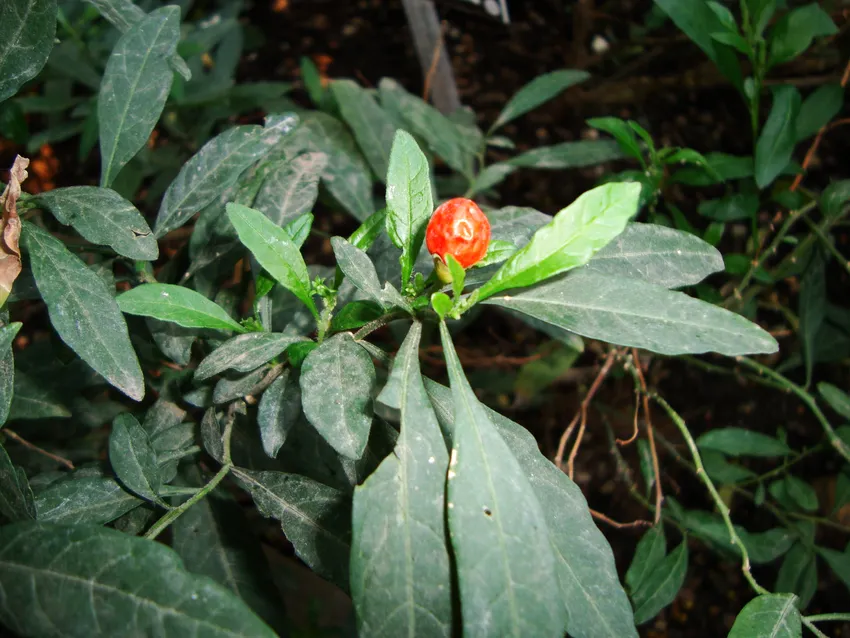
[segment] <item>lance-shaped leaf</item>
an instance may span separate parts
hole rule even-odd
[[[63,340],[87,363],[111,384],[135,400],[140,400],[144,395],[144,379],[135,353],[131,345],[126,324],[113,295],[102,279],[49,233],[32,224],[26,224],[25,237],[36,284],[47,306],[52,325]]]
[[[433,200],[431,190],[429,165],[427,159],[418,146],[412,136],[403,130],[398,130],[392,147],[387,178],[386,198],[388,210],[386,221],[387,232],[395,245],[402,249],[402,286],[408,282],[417,256],[423,240],[427,223],[433,211]]]
[[[637,212],[641,186],[634,183],[615,183],[601,186],[585,193],[569,206],[558,213],[551,222],[537,231],[526,245],[509,258],[490,280],[478,290],[478,299],[485,299],[503,290],[531,285],[587,263],[592,256],[623,231],[629,219]]]
[[[766,188],[785,168],[792,156],[797,140],[795,124],[801,105],[801,96],[795,86],[784,85],[774,88],[771,110],[759,137],[755,149],[755,180],[760,189]]]
[[[554,555],[542,506],[518,461],[492,424],[465,377],[445,322],[440,322],[440,330],[452,391],[454,414],[451,457],[447,482],[448,522],[458,578],[464,635],[558,636],[564,633],[567,622],[566,610],[560,599]]]
[[[275,458],[301,414],[301,392],[297,377],[289,367],[264,391],[259,404],[257,417],[263,449],[269,457]]]
[[[623,232],[602,249],[581,269],[581,273],[595,273],[612,276],[636,278],[668,288],[676,288],[698,283],[710,274],[724,270],[723,256],[712,246],[698,237],[689,233],[658,225],[639,223],[629,223]]]
[[[228,369],[232,369],[241,372],[249,372],[281,354],[290,345],[299,341],[305,341],[302,337],[291,336],[278,333],[250,333],[237,336],[225,342],[204,359],[198,366],[194,375],[195,381],[202,381]]]
[[[72,477],[53,484],[37,494],[35,500],[38,520],[72,524],[106,524],[137,507],[144,502],[126,490],[112,478],[92,476],[77,478]]]
[[[340,333],[325,341],[308,355],[303,363],[300,381],[304,414],[313,426],[338,453],[349,459],[361,459],[366,446],[373,418],[371,394],[376,378],[374,366],[368,353],[354,341],[349,333]]]
[[[312,298],[309,274],[298,247],[294,244],[288,232],[278,226],[259,211],[237,204],[230,203],[226,205],[227,215],[237,232],[240,240],[248,248],[259,263],[272,277],[304,303],[318,321],[319,316],[318,311]]]
[[[524,86],[515,94],[503,109],[491,128],[491,132],[503,125],[538,107],[545,102],[553,98],[569,87],[584,81],[590,77],[586,71],[564,69],[540,75]]]
[[[27,419],[62,418],[71,417],[72,413],[63,402],[64,398],[56,387],[48,385],[18,370],[14,374],[14,389],[8,416],[9,421]]]
[[[22,326],[20,322],[16,322],[0,327],[0,427],[4,424],[8,418],[13,399],[15,378],[14,359],[12,344],[15,337]]]
[[[767,594],[759,596],[748,603],[740,612],[729,634],[729,638],[749,638],[767,636],[774,638],[799,638],[802,634],[802,628],[800,612],[796,604],[797,598],[794,594]]]
[[[366,253],[340,237],[332,237],[331,242],[339,267],[348,279],[356,288],[376,301],[386,308],[397,307],[413,312],[409,303],[389,281],[381,288],[377,272],[373,263]]]
[[[265,127],[250,125],[234,127],[211,139],[185,164],[164,195],[153,231],[158,238],[186,223],[192,216],[209,204],[236,182],[241,174],[257,160],[270,151],[297,123],[297,118],[291,115],[290,120],[267,120]]]
[[[161,479],[156,455],[147,432],[132,415],[126,413],[120,415],[114,420],[109,438],[109,460],[116,475],[123,485],[139,496],[147,500],[161,504],[162,502],[158,495],[161,483]]]
[[[578,638],[631,638],[637,636],[633,619],[632,608],[619,580],[611,548],[591,517],[584,495],[568,476],[542,455],[534,437],[520,425],[484,406],[485,414],[517,459],[531,484],[539,502],[546,504],[544,512],[555,557],[561,600],[568,616],[567,633]],[[444,432],[453,438],[454,409],[451,390],[426,378],[426,388]]]
[[[387,401],[401,412],[400,434],[393,454],[388,455],[363,485],[356,488],[353,501],[351,565],[351,592],[357,614],[358,632],[365,636],[450,636],[452,623],[451,577],[444,518],[444,494],[448,455],[437,420],[426,394],[419,368],[418,351],[422,329],[420,323],[414,322],[394,361],[389,384],[398,390],[390,397],[380,394],[377,401]]]
[[[180,36],[180,9],[175,6],[167,6],[153,11],[123,34],[115,46],[107,62],[97,101],[101,158],[101,186],[109,187],[119,172],[147,142],[162,112],[171,87],[173,76],[169,69],[168,60],[174,53]]]
[[[32,522],[10,525],[0,529],[0,585],[7,603],[0,612],[2,623],[19,635],[36,636],[58,635],[57,628],[62,628],[60,635],[100,636],[169,634],[215,638],[234,638],[241,636],[272,638],[276,635],[237,597],[210,579],[186,572],[176,552],[160,543],[131,536],[115,530],[93,526],[71,526]],[[45,605],[45,596],[50,597],[52,603]],[[58,598],[50,593],[62,591]]]
[[[617,143],[609,140],[582,140],[573,142],[565,142],[550,146],[543,146],[531,149],[504,162],[499,166],[521,167],[556,170],[596,165],[602,163],[623,158],[623,151]]]
[[[31,520],[36,520],[36,508],[32,491],[23,469],[14,465],[4,448],[0,445],[0,512],[8,520],[12,522]]]
[[[348,566],[350,547],[351,502],[348,495],[338,490],[303,476],[271,471],[260,472],[234,468],[233,474],[251,494],[262,515],[280,520],[283,532],[294,547],[296,554],[318,574],[346,590],[348,589]]]
[[[673,602],[683,584],[687,570],[688,560],[687,540],[683,540],[678,547],[669,554],[646,575],[632,594],[632,598],[635,608],[635,623],[639,625],[644,623],[656,616],[661,610]]]
[[[331,82],[331,91],[339,107],[340,113],[351,129],[367,161],[379,179],[383,182],[387,175],[390,153],[396,128],[388,114],[381,108],[370,94],[355,82],[342,79]]]
[[[86,186],[58,188],[41,194],[34,201],[49,210],[60,223],[73,226],[84,238],[93,243],[111,246],[118,253],[131,259],[152,261],[158,257],[158,246],[147,223],[135,206],[111,189]]]
[[[317,199],[319,180],[327,162],[327,157],[322,153],[313,152],[300,155],[286,162],[278,164],[266,175],[252,205],[279,226],[285,226],[297,218],[311,211]]]
[[[53,47],[56,28],[56,0],[4,0],[0,5],[0,103],[15,94],[22,85],[37,75],[46,62]]]
[[[131,314],[145,316],[175,323],[186,328],[203,328],[242,332],[246,330],[228,314],[222,307],[195,291],[185,287],[171,284],[142,284],[120,295],[117,299],[121,311]]]
[[[676,354],[714,352],[731,356],[744,354],[776,352],[778,346],[774,338],[758,326],[741,316],[678,292],[638,280],[587,273],[576,273],[508,295],[495,297],[485,302],[511,309],[582,336],[606,341],[613,344],[641,348],[663,354]]]

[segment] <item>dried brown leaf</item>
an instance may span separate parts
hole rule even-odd
[[[11,170],[8,184],[0,199],[2,206],[2,221],[0,221],[0,305],[4,304],[10,293],[15,280],[20,273],[22,268],[19,244],[21,229],[21,224],[17,211],[17,202],[21,195],[21,184],[28,176],[26,169],[29,164],[29,159],[17,155]]]

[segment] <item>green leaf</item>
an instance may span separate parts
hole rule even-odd
[[[117,42],[107,62],[97,100],[100,146],[102,162],[100,184],[104,187],[110,186],[119,172],[139,151],[147,142],[162,112],[171,87],[173,76],[168,67],[168,59],[175,53],[180,34],[180,9],[175,6],[166,6],[153,11],[125,32]]]
[[[434,208],[431,190],[429,165],[427,159],[411,135],[400,129],[395,136],[390,157],[387,178],[386,198],[388,210],[386,221],[387,232],[395,245],[402,250],[402,286],[407,284],[424,238],[426,226]]]
[[[488,166],[483,170],[479,172],[470,186],[467,195],[472,197],[497,185],[519,168],[506,162],[499,162]]]
[[[800,289],[798,314],[799,318],[799,332],[803,353],[806,375],[806,388],[811,383],[817,345],[818,335],[825,319],[827,300],[825,262],[818,251],[813,257],[802,278]]]
[[[534,437],[520,425],[484,406],[484,412],[514,455],[528,478],[539,502],[546,504],[544,511],[550,539],[555,555],[561,602],[565,607],[568,620],[566,631],[576,638],[631,638],[637,636],[631,606],[619,580],[611,548],[593,520],[582,492],[563,471],[542,455]],[[444,432],[451,437],[454,415],[451,390],[426,378],[426,387]]]
[[[352,130],[360,148],[372,169],[381,181],[385,180],[388,170],[390,153],[396,128],[389,116],[377,103],[370,93],[351,80],[332,80],[330,88],[339,108],[342,117]]]
[[[147,223],[135,206],[111,189],[83,186],[56,189],[39,194],[34,200],[36,204],[49,210],[60,223],[73,226],[84,238],[93,243],[107,245],[111,247],[119,254],[131,259],[151,261],[156,259],[159,253],[157,243]]]
[[[353,502],[351,564],[351,591],[357,616],[359,634],[366,636],[450,636],[452,624],[451,570],[444,521],[444,494],[448,455],[437,420],[426,394],[419,368],[418,353],[422,327],[415,321],[395,358],[390,376],[398,386],[399,394],[394,401],[401,414],[400,434],[393,454],[388,455],[363,485],[356,487]]]
[[[19,322],[15,322],[0,327],[0,427],[6,422],[9,416],[14,394],[15,371],[14,366],[14,357],[12,347],[13,341],[23,324]]]
[[[571,86],[587,80],[590,76],[586,71],[563,69],[540,75],[524,86],[515,94],[503,109],[491,128],[491,132],[534,109],[556,96]]]
[[[500,240],[491,240],[485,255],[480,261],[476,263],[473,267],[479,268],[500,263],[508,258],[518,249],[512,242]]]
[[[610,134],[614,137],[622,151],[638,160],[643,164],[643,150],[636,136],[633,128],[629,126],[625,120],[613,117],[603,117],[588,119],[586,123],[592,127]]]
[[[802,543],[797,541],[785,555],[779,571],[774,589],[778,593],[796,594],[799,598],[796,605],[803,610],[810,602],[816,591],[818,583],[816,554]]]
[[[24,227],[24,237],[37,287],[48,308],[51,323],[61,338],[87,363],[111,384],[136,401],[144,397],[144,379],[135,353],[131,345],[126,324],[112,292],[100,277],[90,269],[76,256],[69,252],[61,242],[35,225],[27,223]]]
[[[5,0],[0,6],[0,103],[12,96],[28,81],[36,76],[44,66],[54,45],[57,5],[55,0]]]
[[[338,453],[349,459],[359,459],[364,453],[373,419],[371,392],[376,380],[374,365],[368,353],[355,342],[349,333],[341,333],[326,340],[308,355],[303,363],[300,381],[304,414],[313,426]]]
[[[339,267],[351,283],[359,290],[386,308],[399,307],[412,313],[412,308],[406,299],[388,282],[381,288],[376,269],[373,263],[366,253],[351,244],[341,237],[332,237],[331,244]]]
[[[178,285],[158,284],[142,284],[118,296],[117,301],[121,311],[129,314],[145,316],[175,323],[186,328],[205,328],[241,332],[246,330],[229,315],[223,308],[194,290]]]
[[[588,191],[569,206],[558,213],[550,223],[536,231],[529,243],[515,253],[478,291],[478,299],[483,300],[498,292],[509,289],[528,286],[585,264],[592,256],[623,231],[628,221],[637,211],[637,202],[640,192],[640,186],[636,184],[607,184]]]
[[[432,307],[441,320],[445,318],[453,308],[454,304],[452,300],[444,293],[440,292],[432,293],[431,302]]]
[[[801,96],[795,86],[783,85],[775,88],[773,92],[773,105],[757,142],[755,152],[755,180],[760,189],[766,188],[785,168],[792,156],[797,139],[795,125],[801,105]]]
[[[830,406],[834,411],[844,418],[850,420],[850,395],[831,384],[824,382],[820,382],[817,387],[819,392],[823,398]]]
[[[296,115],[288,115],[275,120],[267,119],[265,128],[253,125],[234,127],[209,140],[183,167],[164,195],[154,228],[155,237],[160,238],[170,231],[180,227],[196,213],[211,203],[237,181],[244,171],[273,148],[297,123]]]
[[[805,98],[802,103],[795,123],[796,141],[800,142],[816,134],[822,127],[827,125],[840,111],[844,103],[844,88],[839,84],[826,84],[819,87]]]
[[[77,478],[72,474],[69,478],[52,484],[38,493],[35,499],[38,520],[78,525],[83,523],[100,525],[108,523],[140,505],[144,502],[129,492],[124,490],[118,482],[111,478],[94,476]]]
[[[266,176],[252,205],[279,226],[284,226],[311,211],[317,199],[319,180],[327,161],[325,154],[312,152],[301,154],[286,162],[278,165]]]
[[[663,525],[656,525],[646,532],[637,545],[633,558],[625,577],[626,583],[632,592],[636,592],[640,590],[651,574],[656,573],[663,563],[666,553],[666,540]]]
[[[817,2],[793,9],[781,17],[772,29],[768,42],[769,51],[768,64],[770,66],[787,62],[797,57],[809,47],[815,37],[838,34],[838,30],[828,14]]]
[[[820,547],[816,547],[817,553],[826,561],[829,566],[850,591],[850,552],[845,548],[845,552],[839,552],[831,549]]]
[[[279,520],[284,534],[293,546],[298,557],[319,575],[347,590],[351,527],[351,501],[348,495],[338,490],[303,476],[271,471],[258,472],[234,468],[233,474],[251,494],[260,512],[265,516]]]
[[[687,540],[685,539],[653,570],[644,579],[641,587],[632,593],[632,598],[635,609],[635,624],[640,625],[652,619],[663,609],[673,602],[682,586],[687,572],[688,558]]]
[[[172,523],[172,547],[182,560],[187,570],[194,574],[207,576],[243,600],[267,623],[283,634],[285,621],[279,593],[275,584],[259,539],[252,532],[242,506],[218,489],[191,507]],[[201,473],[195,465],[185,471],[189,485],[200,488],[203,484]]]
[[[729,638],[801,638],[802,630],[800,613],[795,604],[796,596],[783,594],[768,594],[759,596],[748,603],[739,613],[729,634]]]
[[[465,270],[455,258],[450,254],[446,254],[446,262],[453,281],[451,283],[455,299],[459,298],[463,292],[465,280]]]
[[[8,416],[9,421],[27,419],[60,418],[71,417],[72,413],[62,401],[56,388],[47,385],[18,370],[14,374],[14,391],[10,392],[11,404]]]
[[[698,211],[700,215],[717,222],[727,222],[747,220],[752,220],[757,215],[759,207],[759,197],[757,193],[732,193],[713,200],[704,200],[698,204]]]
[[[285,288],[293,293],[310,311],[318,321],[319,315],[311,294],[310,280],[306,265],[297,246],[293,243],[288,233],[258,211],[238,204],[228,203],[226,207],[228,217],[236,229],[240,239],[266,271]]]
[[[123,485],[142,498],[156,503],[163,504],[158,494],[161,483],[157,458],[152,446],[147,432],[132,415],[126,413],[120,415],[114,420],[109,438],[109,458],[114,472]]]
[[[786,456],[793,451],[783,442],[773,437],[748,429],[733,427],[728,427],[710,430],[697,439],[697,444],[700,449],[715,450],[734,457],[742,456],[773,457]]]
[[[671,181],[694,186],[704,186],[737,179],[741,179],[752,176],[754,171],[753,157],[745,156],[736,156],[723,153],[709,153],[704,156],[707,166],[690,167],[679,170],[670,177]]]
[[[301,391],[297,378],[291,369],[286,369],[266,390],[263,394],[259,404],[257,417],[263,449],[269,457],[275,458],[293,426],[301,415]]]
[[[515,167],[562,170],[563,169],[591,166],[623,158],[620,146],[608,140],[584,140],[573,142],[566,142],[550,146],[544,146],[538,147],[507,160],[506,164]]]
[[[387,213],[385,208],[370,215],[352,234],[348,240],[352,245],[362,250],[368,250],[385,228],[385,221]]]
[[[440,331],[451,385],[454,410],[451,458],[447,480],[448,526],[455,559],[462,610],[464,635],[473,636],[512,635],[517,636],[560,636],[567,627],[567,614],[559,595],[558,580],[554,569],[555,559],[542,506],[516,458],[492,424],[465,377],[445,322],[440,322]]]
[[[658,225],[639,223],[629,223],[623,232],[593,256],[589,262],[581,269],[581,273],[593,273],[603,275],[639,279],[668,288],[676,288],[696,284],[712,273],[723,270],[722,256],[715,248],[692,234]]]
[[[809,512],[813,512],[817,510],[819,505],[817,493],[813,487],[804,480],[790,474],[784,477],[786,494],[802,509]]]
[[[338,311],[334,315],[331,326],[332,332],[340,332],[354,329],[358,329],[368,323],[384,315],[384,308],[379,304],[369,300],[356,300],[345,305]]]
[[[243,636],[271,638],[275,635],[241,600],[208,578],[188,573],[174,551],[159,543],[100,527],[47,524],[39,523],[17,523],[0,529],[0,584],[9,604],[0,611],[2,623],[20,635],[39,636],[58,635],[97,636],[175,634],[221,638]],[[44,595],[62,591],[61,598],[48,605],[44,605]]]
[[[0,513],[10,522],[36,520],[36,508],[32,491],[25,473],[22,468],[14,466],[5,449],[0,444]]]
[[[231,369],[241,372],[249,372],[280,355],[292,344],[304,340],[302,337],[286,335],[279,333],[249,333],[236,336],[225,342],[201,361],[194,373],[194,378],[196,382],[210,378],[226,370]]]

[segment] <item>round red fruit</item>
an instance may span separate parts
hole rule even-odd
[[[430,254],[439,256],[445,263],[446,255],[451,254],[463,268],[468,268],[482,259],[486,254],[490,239],[490,224],[486,216],[472,200],[465,198],[454,198],[440,205],[432,215],[426,230],[426,244]]]

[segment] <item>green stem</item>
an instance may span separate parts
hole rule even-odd
[[[850,263],[838,249],[820,227],[808,218],[807,217],[803,220],[808,224],[810,228],[818,238],[826,249],[831,253],[847,272],[850,273]]]
[[[784,389],[796,394],[806,405],[820,423],[830,443],[844,459],[850,462],[850,449],[839,437],[819,407],[814,397],[803,388],[772,369],[746,357],[738,356],[735,361],[772,379]]]
[[[396,320],[409,316],[407,312],[391,312],[376,319],[362,326],[354,335],[354,339],[358,341],[363,340],[366,336]]]
[[[818,629],[810,619],[811,617],[802,616],[801,620],[817,638],[830,638]]]
[[[659,395],[653,392],[649,395],[667,414],[677,427],[688,445],[696,470],[697,475],[707,488],[715,505],[724,521],[732,543],[738,547],[742,556],[742,573],[752,588],[760,595],[770,593],[760,585],[752,575],[748,550],[735,529],[729,514],[730,510],[720,496],[706,472],[694,440],[681,416]]]
[[[841,622],[850,622],[850,613],[828,613],[824,614],[805,616],[805,619],[813,623],[816,622],[828,622],[832,621]]]

